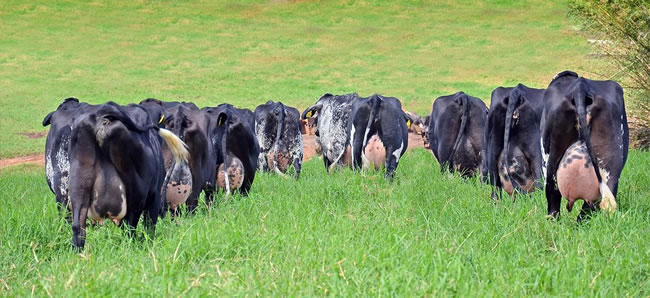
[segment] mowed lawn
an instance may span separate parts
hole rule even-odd
[[[618,199],[620,209],[613,215],[597,214],[590,220],[581,224],[576,223],[577,209],[569,214],[564,210],[558,222],[546,219],[546,201],[542,191],[528,197],[494,203],[490,198],[490,189],[479,182],[441,174],[433,156],[421,148],[407,153],[400,164],[393,184],[386,182],[380,173],[354,174],[348,169],[327,175],[321,160],[316,158],[306,163],[299,181],[264,174],[257,177],[249,197],[219,198],[216,205],[201,208],[196,215],[160,221],[154,241],[135,240],[111,223],[89,229],[85,251],[79,255],[71,250],[71,227],[58,215],[53,198],[44,180],[43,169],[33,166],[4,169],[0,181],[3,205],[0,211],[0,294],[12,296],[121,296],[125,294],[151,296],[205,295],[234,296],[276,295],[307,296],[315,295],[404,296],[526,296],[537,295],[570,296],[650,296],[650,250],[648,216],[650,212],[650,175],[647,170],[650,155],[633,151],[624,172]]]
[[[588,59],[589,47],[585,39],[576,33],[566,17],[568,10],[564,1],[426,1],[327,1],[319,2],[265,1],[40,1],[2,0],[0,6],[0,158],[43,152],[45,137],[33,139],[23,134],[47,131],[41,125],[44,116],[55,109],[64,98],[74,96],[91,103],[99,103],[111,100],[121,103],[137,102],[150,96],[168,100],[192,101],[203,106],[227,102],[243,107],[252,108],[271,99],[304,108],[316,101],[322,94],[357,92],[363,96],[379,93],[400,98],[407,109],[423,114],[429,113],[434,98],[461,90],[489,101],[490,91],[500,85],[513,85],[520,82],[543,89],[557,72],[567,69],[592,77],[598,61]]]

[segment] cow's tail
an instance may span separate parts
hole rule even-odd
[[[597,159],[593,150],[590,138],[590,130],[586,118],[586,106],[585,99],[587,98],[588,94],[584,84],[579,84],[577,89],[574,94],[574,103],[576,108],[578,121],[578,129],[579,137],[585,144],[595,172],[599,185],[601,199],[600,206],[602,210],[610,212],[616,211],[617,205],[613,194],[607,184],[603,181]]]
[[[521,94],[517,87],[511,91],[513,92],[509,95],[505,121],[504,134],[503,156],[505,165],[505,172],[513,187],[513,191],[517,191],[520,189],[516,183],[512,178],[510,174],[509,159],[509,141],[512,124],[513,114],[519,100],[520,100]]]
[[[272,148],[273,156],[273,168],[275,173],[283,177],[287,176],[279,170],[277,158],[278,154],[278,149],[284,126],[285,118],[285,112],[284,105],[279,101],[279,105],[281,109],[279,115],[279,119],[277,124],[276,137],[273,144]]]
[[[189,154],[187,150],[187,145],[177,136],[170,131],[151,124],[143,127],[132,121],[130,117],[127,116],[119,105],[110,102],[98,111],[98,114],[111,116],[124,124],[129,129],[140,132],[144,132],[153,129],[158,131],[158,133],[166,143],[170,149],[172,155],[177,162],[187,162]]]
[[[176,163],[174,159],[173,158],[170,162],[170,167],[165,169],[164,165],[164,161],[163,163],[163,167],[165,171],[165,176],[161,189],[161,203],[160,216],[161,218],[165,218],[166,214],[167,198],[167,186],[170,180]]]
[[[462,111],[461,118],[460,127],[453,147],[450,153],[449,158],[447,163],[450,169],[453,169],[454,165],[454,156],[460,145],[463,133],[464,133],[468,120],[470,112],[470,108],[468,102],[468,96],[464,93],[460,95],[460,103]]]
[[[187,149],[187,145],[177,136],[168,130],[163,128],[159,128],[153,125],[152,128],[158,130],[158,133],[168,146],[174,158],[175,162],[181,162],[185,163],[188,161],[189,153]]]
[[[372,125],[375,121],[376,116],[380,107],[382,99],[376,94],[371,97],[370,112],[368,120],[364,134],[364,137],[361,149],[362,162],[365,164],[369,162],[365,155],[365,148],[367,144],[369,135]]]

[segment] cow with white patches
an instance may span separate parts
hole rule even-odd
[[[242,195],[247,196],[253,183],[258,165],[258,158],[260,151],[259,146],[254,129],[255,122],[253,113],[249,110],[236,108],[229,104],[223,104],[216,107],[203,108],[202,111],[206,113],[210,119],[209,133],[216,157],[217,174],[216,181],[216,187],[227,195],[236,190],[238,190]]]
[[[69,210],[68,190],[69,182],[70,161],[69,152],[70,135],[72,131],[73,116],[90,106],[85,103],[80,103],[78,99],[74,98],[66,98],[58,107],[56,110],[48,114],[42,122],[43,126],[50,126],[46,142],[45,150],[46,172],[46,179],[51,190],[55,195],[59,210],[64,211]],[[66,219],[71,220],[70,216],[66,216]]]
[[[458,93],[437,98],[434,102],[428,129],[430,147],[441,166],[441,170],[457,171],[465,177],[470,177],[478,173],[482,163],[483,140],[484,128],[487,121],[488,109],[481,99],[467,95],[463,91]]]
[[[273,171],[283,176],[289,169],[291,165],[294,170],[296,179],[298,179],[301,171],[303,154],[303,143],[301,129],[300,113],[295,108],[286,106],[280,102],[268,101],[266,104],[260,105],[255,109],[255,132],[260,148],[260,153],[258,159],[258,166],[261,171]]]
[[[623,90],[619,84],[613,81],[597,81],[584,78],[571,71],[565,71],[558,74],[551,82],[544,95],[545,106],[542,123],[542,141],[544,153],[547,157],[546,168],[546,195],[548,206],[548,214],[557,217],[560,213],[562,196],[568,200],[567,208],[570,212],[576,200],[585,200],[578,219],[583,220],[592,212],[599,208],[609,212],[615,211],[617,207],[616,198],[620,176],[628,155],[629,133],[624,101]]]
[[[178,206],[186,202],[189,211],[194,211],[198,204],[198,199],[201,192],[205,193],[206,201],[211,202],[215,188],[216,166],[216,155],[211,144],[209,133],[210,118],[193,103],[181,103],[163,111],[160,123],[162,127],[171,131],[186,143],[190,156],[187,163],[178,163],[171,157],[167,146],[163,146],[163,153],[168,174],[166,178],[166,197],[167,205],[173,215],[177,213]]]
[[[351,148],[352,163],[355,169],[386,168],[385,177],[392,179],[400,160],[408,146],[408,139],[407,116],[402,110],[401,102],[397,98],[374,95],[367,98],[362,98],[353,102],[348,123],[349,141]]]
[[[513,195],[517,192],[529,193],[541,187],[542,171],[542,157],[540,141],[540,122],[544,106],[543,100],[544,89],[530,88],[518,83],[516,87],[509,88],[499,87],[492,92],[491,103],[484,138],[484,156],[482,169],[483,179],[496,188],[505,190],[508,194]],[[500,196],[500,192],[493,191],[492,196],[496,197]]]
[[[111,102],[76,113],[73,121],[69,148],[70,156],[69,193],[72,215],[73,246],[81,249],[85,246],[86,222],[88,216],[94,222],[102,223],[106,219],[121,225],[123,219],[133,232],[144,212],[145,224],[149,232],[153,236],[155,226],[162,207],[161,191],[165,175],[161,146],[163,139],[169,147],[175,160],[186,160],[188,154],[184,143],[171,132],[151,124],[151,120],[145,110],[137,105],[125,107]]]
[[[351,149],[348,143],[348,122],[353,102],[361,98],[355,93],[340,95],[334,95],[327,93],[322,96],[314,105],[306,109],[302,114],[301,119],[316,118],[317,128],[316,134],[317,138],[316,141],[320,146],[326,170],[329,172],[333,171],[335,167],[344,165],[351,166]]]

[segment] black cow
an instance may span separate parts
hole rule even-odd
[[[258,158],[260,150],[254,131],[254,116],[250,110],[244,109],[238,109],[229,104],[223,104],[216,107],[205,108],[201,110],[207,114],[210,119],[210,124],[209,131],[213,147],[216,154],[217,172],[217,179],[216,184],[218,188],[223,190],[228,194],[233,190],[237,189],[244,195],[248,195],[250,189],[254,180],[255,174],[258,167]]]
[[[350,148],[347,142],[348,138],[348,131],[347,129],[352,103],[360,98],[358,94],[334,95],[327,93],[322,96],[314,105],[306,109],[302,114],[301,118],[305,119],[313,117],[317,118],[316,142],[320,144],[325,166],[328,172],[332,171],[336,166],[343,165],[351,165],[351,161]]]
[[[109,103],[93,107],[74,117],[69,147],[70,160],[69,191],[73,220],[72,226],[73,236],[73,245],[78,248],[83,248],[85,243],[85,229],[87,216],[94,222],[103,223],[104,218],[108,218],[117,224],[121,224],[122,218],[134,230],[138,224],[141,214],[145,212],[145,224],[152,234],[161,208],[161,190],[165,176],[160,142],[162,138],[170,148],[175,159],[182,160],[187,158],[187,152],[182,141],[172,133],[153,125],[146,111],[140,106],[125,107],[109,102]]]
[[[295,174],[297,180],[301,171],[303,152],[303,143],[301,131],[300,112],[295,108],[287,106],[279,102],[268,101],[266,104],[260,105],[255,109],[255,131],[258,142],[260,146],[260,153],[258,159],[258,165],[260,170],[268,171],[272,170],[281,175],[287,172],[290,166],[294,166]]]
[[[483,136],[488,113],[487,107],[481,99],[470,96],[462,92],[437,98],[434,102],[428,129],[430,147],[441,166],[441,170],[447,168],[452,171],[458,171],[465,177],[470,177],[476,174],[482,165]]]
[[[402,109],[401,103],[397,98],[374,95],[367,98],[358,99],[353,102],[347,127],[351,149],[351,153],[354,169],[374,167],[376,170],[385,165],[386,170],[385,177],[392,178],[400,160],[408,146],[408,137],[407,118]]]
[[[536,188],[541,188],[542,168],[542,161],[540,139],[540,121],[544,106],[543,101],[544,89],[535,89],[519,84],[513,88],[498,87],[492,93],[491,102],[485,134],[484,144],[483,179],[499,189],[503,188],[508,194],[513,195],[515,191],[524,192],[532,192]]]
[[[90,105],[84,103],[80,103],[78,99],[74,98],[66,98],[58,107],[56,110],[48,114],[42,122],[43,126],[51,125],[46,141],[45,152],[45,165],[46,179],[51,190],[55,195],[58,206],[61,211],[69,209],[68,194],[70,163],[69,150],[70,136],[72,129],[72,121],[74,116]]]
[[[154,124],[161,124],[164,120],[165,115],[164,111],[182,104],[195,105],[192,103],[181,102],[175,101],[163,101],[153,98],[148,98],[138,103],[146,110]]]
[[[165,110],[160,125],[176,134],[187,145],[190,156],[187,163],[175,163],[167,153],[167,148],[163,147],[168,174],[166,181],[167,195],[166,200],[174,215],[178,206],[187,201],[188,211],[194,211],[197,206],[200,193],[204,191],[207,202],[211,202],[215,188],[216,174],[216,157],[209,133],[210,119],[207,114],[191,103],[180,103],[171,108]]]
[[[559,216],[562,196],[568,199],[567,208],[570,212],[575,201],[582,198],[585,202],[580,213],[579,220],[584,219],[589,213],[598,208],[596,202],[600,201],[599,207],[607,211],[615,211],[617,206],[615,201],[620,175],[627,159],[629,142],[629,133],[624,102],[623,90],[619,84],[613,81],[595,81],[580,77],[575,72],[565,71],[555,76],[544,94],[545,107],[542,124],[542,142],[546,164],[546,193],[549,215]]]

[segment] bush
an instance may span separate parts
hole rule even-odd
[[[601,49],[603,53],[612,59],[620,67],[617,71],[630,80],[631,85],[628,87],[650,90],[650,6],[646,0],[616,0],[612,1],[594,0],[574,0],[570,2],[572,14],[580,20],[586,26],[586,30],[601,37],[590,41]]]
[[[631,125],[633,143],[640,147],[650,146],[650,134],[647,129],[650,125],[650,96],[650,35],[650,2],[643,0],[570,0],[571,15],[579,20],[590,35],[596,37],[589,41],[616,65],[612,70],[611,76],[615,78],[621,78],[625,87],[632,89],[635,96],[633,113],[639,113]]]

